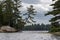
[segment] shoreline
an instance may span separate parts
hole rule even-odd
[[[50,32],[50,34],[59,35],[60,35],[60,32]]]

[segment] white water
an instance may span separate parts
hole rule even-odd
[[[24,32],[16,33],[0,33],[0,40],[60,40],[60,36],[53,35],[48,33],[45,32],[47,31],[22,31]]]

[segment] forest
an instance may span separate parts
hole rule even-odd
[[[28,25],[23,28],[23,30],[28,31],[48,31],[50,28],[50,24],[43,24],[43,22],[40,26],[40,24],[36,24]]]
[[[27,23],[31,23],[36,21],[32,20],[35,18],[33,17],[35,14],[36,13],[34,8],[33,5],[30,5],[30,7],[25,7],[28,9],[26,10],[27,12],[22,14],[20,10],[19,12],[19,9],[24,6],[21,5],[21,1],[19,0],[2,0],[4,1],[0,1],[0,27],[5,26],[9,26],[17,30],[18,31],[23,30],[21,29],[25,27],[23,26]],[[23,20],[22,15],[26,17],[24,18]],[[8,30],[4,30],[2,31],[6,31]]]

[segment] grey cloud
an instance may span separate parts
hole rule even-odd
[[[40,3],[40,0],[20,0],[24,3],[31,4],[36,4]]]
[[[39,7],[36,7],[34,6],[37,11],[37,14],[34,18],[34,20],[38,21],[35,23],[44,23],[48,24],[51,17],[52,19],[52,16],[44,16],[44,14],[48,11],[44,9],[43,8],[44,5],[42,4],[43,2],[40,4],[43,6]],[[40,2],[40,0],[21,0],[23,3],[32,4],[39,4]],[[22,11],[22,13],[25,13],[26,11],[27,10],[23,8]],[[52,10],[50,6],[48,6],[47,9]],[[37,6],[38,5],[36,5],[36,6]]]

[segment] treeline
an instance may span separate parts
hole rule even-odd
[[[45,24],[47,25],[43,24],[39,25],[41,24],[33,24],[31,25],[25,26],[23,30],[29,30],[27,31],[31,30],[29,31],[35,30],[36,31],[41,30],[39,31],[49,30],[50,28],[50,24]]]

